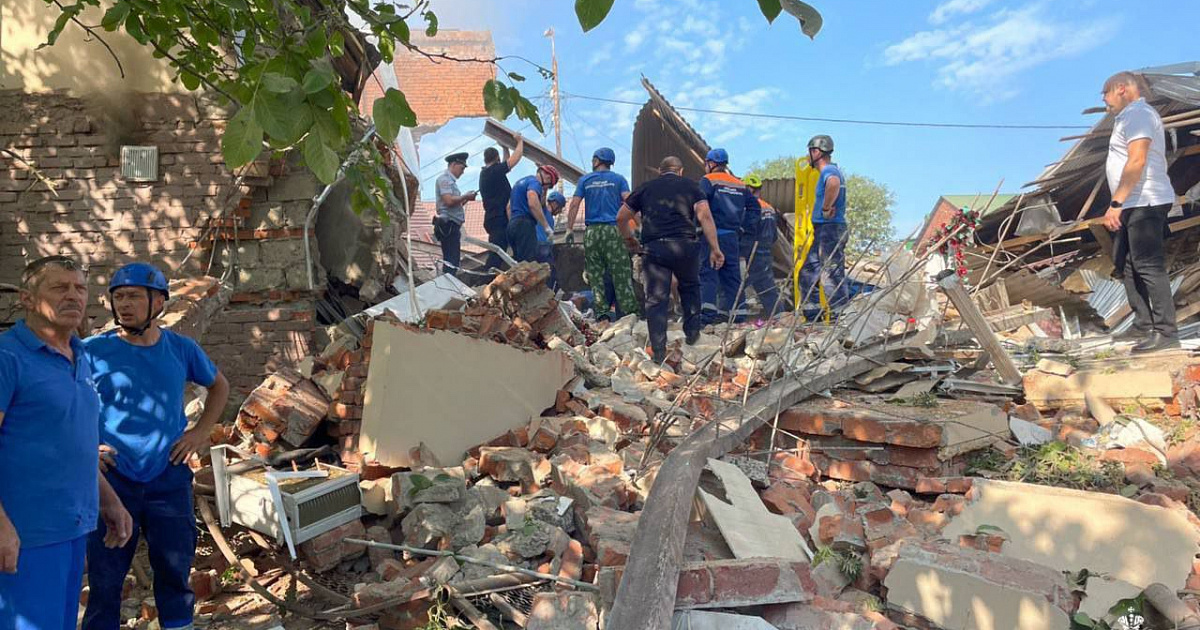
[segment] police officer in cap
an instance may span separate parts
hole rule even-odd
[[[462,226],[465,221],[465,203],[476,199],[478,193],[474,190],[462,195],[456,182],[466,170],[469,153],[461,152],[446,156],[447,168],[436,180],[436,215],[433,221],[435,229],[434,233],[441,246],[443,259],[443,272],[453,275],[458,272],[461,259],[461,240]]]

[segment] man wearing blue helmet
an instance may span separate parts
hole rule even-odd
[[[712,266],[708,241],[700,241],[700,282],[702,319],[707,325],[725,320],[732,314],[736,322],[745,319],[744,296],[739,295],[741,276],[739,265],[740,239],[748,212],[755,217],[753,224],[757,226],[761,208],[757,200],[746,185],[728,171],[728,154],[723,148],[711,149],[706,156],[706,174],[700,181],[700,187],[707,200],[716,229],[719,247],[727,263],[719,268]]]
[[[133,517],[133,535],[125,545],[110,550],[103,545],[106,527],[102,522],[88,541],[88,579],[90,590],[83,626],[84,630],[107,630],[119,626],[124,579],[137,548],[139,534],[145,537],[154,578],[154,592],[161,628],[191,628],[195,598],[188,582],[196,544],[191,471],[185,460],[209,443],[209,437],[228,401],[229,383],[194,340],[159,327],[156,323],[170,295],[166,278],[156,267],[145,263],[133,263],[120,268],[110,280],[109,297],[117,328],[84,340],[100,400],[100,441],[109,451],[101,460],[101,470]],[[183,396],[188,381],[208,389],[202,415],[194,427],[187,430]]]
[[[538,251],[538,261],[546,263],[550,266],[550,277],[548,283],[549,289],[557,290],[557,279],[553,254],[553,232],[556,218],[566,206],[567,200],[561,192],[554,190],[547,194],[547,206],[550,212],[546,214],[548,232],[539,225],[537,227]]]
[[[581,200],[585,208],[585,270],[596,298],[596,313],[598,318],[608,319],[610,307],[605,290],[604,280],[606,273],[610,275],[614,285],[617,299],[618,313],[629,314],[638,312],[638,304],[633,285],[632,261],[617,227],[617,216],[622,203],[631,194],[627,179],[611,170],[616,158],[613,149],[603,147],[595,151],[592,161],[593,171],[580,179],[570,203],[566,229],[569,242],[573,242],[573,231]]]

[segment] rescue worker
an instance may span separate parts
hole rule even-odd
[[[739,243],[740,255],[747,262],[746,284],[755,290],[764,316],[769,318],[775,314],[779,296],[779,290],[775,283],[772,271],[773,249],[777,235],[777,212],[771,205],[761,198],[762,179],[751,173],[743,179],[760,206],[760,211],[757,216],[748,211],[743,226],[744,232]]]
[[[101,471],[132,515],[133,531],[127,544],[109,549],[103,543],[107,528],[103,522],[89,537],[87,556],[89,594],[82,630],[109,630],[120,626],[124,580],[138,547],[139,535],[145,538],[154,579],[154,595],[160,626],[165,629],[192,628],[195,597],[188,581],[197,545],[191,470],[186,460],[210,443],[210,436],[228,401],[230,385],[194,339],[160,328],[157,322],[169,297],[168,283],[161,271],[148,263],[131,263],[115,271],[108,288],[116,329],[91,337],[84,341],[100,400],[100,442],[106,448],[101,458]],[[189,381],[208,389],[202,414],[193,428],[187,429],[184,394]]]
[[[700,312],[700,284],[699,271],[701,246],[697,238],[698,227],[703,236],[707,258],[704,262],[714,269],[721,269],[726,264],[707,199],[696,183],[683,177],[683,163],[678,157],[669,156],[661,162],[659,168],[660,176],[641,185],[625,200],[618,214],[617,225],[630,252],[641,252],[646,292],[646,316],[652,356],[656,362],[664,362],[666,355],[667,325],[672,279],[677,281],[686,343],[693,344],[698,338],[703,324]],[[642,215],[641,243],[634,238],[632,227],[633,215]]]
[[[552,229],[549,225],[543,202],[545,192],[554,187],[559,179],[558,170],[549,165],[541,165],[534,174],[520,179],[513,187],[508,208],[509,223],[508,228],[509,243],[513,251],[513,256],[518,262],[538,260],[538,247],[537,228],[541,227],[547,234],[552,233]]]
[[[828,302],[832,308],[840,307],[849,300],[849,291],[845,276],[845,258],[844,254],[847,228],[846,213],[846,189],[844,176],[838,165],[832,162],[833,140],[829,135],[815,135],[808,143],[808,162],[819,171],[812,216],[813,232],[813,244],[801,270],[801,298],[804,304],[816,303],[818,295],[817,287],[824,273],[828,280],[825,284]]]
[[[508,179],[508,174],[520,161],[524,153],[524,139],[519,133],[514,135],[516,143],[515,149],[510,155],[506,147],[503,160],[495,147],[488,147],[483,154],[485,164],[479,176],[479,192],[485,209],[484,228],[488,235],[489,242],[503,250],[508,250],[507,226],[508,221],[506,208],[511,194],[511,185]],[[504,269],[504,262],[496,252],[490,252],[487,264],[489,269]]]
[[[538,260],[550,265],[550,274],[548,285],[551,290],[557,290],[557,278],[553,253],[553,232],[557,216],[565,209],[567,202],[566,197],[560,192],[555,190],[548,193],[546,201],[549,212],[546,217],[549,229],[548,233],[541,225],[537,225],[538,249]]]
[[[119,547],[129,540],[132,525],[129,514],[97,467],[99,401],[84,343],[74,334],[85,318],[89,285],[81,266],[71,258],[56,255],[40,258],[27,265],[22,273],[19,298],[26,315],[0,337],[0,628],[7,630],[75,630],[89,533],[96,529],[98,516],[106,533],[102,544]]]
[[[698,183],[707,200],[716,229],[719,248],[727,264],[718,268],[711,264],[710,245],[706,240],[701,242],[699,251],[702,318],[706,325],[726,320],[732,315],[736,323],[745,320],[744,296],[739,296],[741,277],[739,266],[739,243],[747,212],[760,213],[759,203],[744,183],[728,172],[728,153],[724,148],[709,150],[706,156],[706,174]]]
[[[638,312],[638,304],[633,285],[633,274],[631,257],[625,248],[617,224],[617,215],[622,203],[631,194],[628,182],[623,176],[611,170],[616,158],[612,148],[602,147],[595,151],[592,158],[592,172],[583,176],[578,183],[570,203],[567,224],[568,242],[573,242],[573,230],[582,200],[585,210],[585,270],[596,299],[596,312],[599,319],[609,319],[609,304],[605,290],[604,280],[606,273],[611,277],[616,294],[619,313],[629,314]]]
[[[447,169],[436,179],[436,214],[433,221],[435,235],[441,246],[443,261],[443,273],[454,275],[458,272],[461,262],[461,240],[462,226],[465,221],[465,203],[476,199],[477,194],[474,190],[462,195],[457,185],[457,181],[466,170],[469,153],[461,152],[446,157]]]

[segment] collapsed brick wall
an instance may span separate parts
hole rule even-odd
[[[308,291],[303,248],[303,222],[318,184],[306,170],[250,172],[239,188],[220,155],[220,139],[229,111],[189,95],[150,94],[129,95],[120,102],[87,100],[59,92],[36,94],[0,90],[0,146],[35,166],[56,185],[53,193],[20,161],[0,154],[0,283],[18,284],[24,264],[39,257],[58,253],[72,256],[88,265],[91,294],[89,313],[98,325],[108,318],[101,299],[114,269],[134,259],[154,263],[174,278],[206,274],[220,277],[236,259],[235,292],[229,308],[214,319],[202,342],[235,387],[244,394],[258,384],[265,375],[310,353],[314,328],[314,296]],[[159,151],[157,182],[126,182],[120,175],[121,145],[155,145]],[[0,293],[0,327],[8,327],[20,314],[14,293]],[[325,282],[318,270],[318,287]]]

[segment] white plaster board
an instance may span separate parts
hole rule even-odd
[[[693,610],[675,612],[672,624],[672,630],[779,630],[774,626],[761,617]]]
[[[1041,594],[1000,587],[976,575],[917,562],[903,557],[895,562],[885,578],[888,606],[917,614],[948,630],[1060,630],[1070,627],[1070,620],[1065,612],[1052,604]]]
[[[1135,596],[1151,583],[1160,582],[1173,589],[1184,588],[1195,555],[1200,549],[1200,535],[1183,514],[1178,511],[1144,504],[1116,495],[1021,483],[974,479],[974,499],[946,527],[942,536],[952,541],[964,534],[973,534],[980,525],[998,526],[1009,535],[1000,552],[1004,555],[1074,572],[1084,569],[1111,577],[1090,579],[1080,610],[1095,619],[1102,618],[1117,600]]]
[[[697,492],[703,505],[721,533],[736,559],[768,557],[797,561],[809,561],[812,555],[799,532],[787,517],[771,513],[762,502],[747,476],[735,465],[709,458],[708,467],[723,485],[728,503],[698,488]]]
[[[365,310],[365,315],[375,318],[388,311],[404,323],[418,323],[428,310],[450,308],[461,305],[467,300],[475,296],[476,292],[452,275],[444,274],[418,286],[415,290],[417,301],[417,311],[414,312],[411,298],[407,293],[407,284],[398,280],[393,284],[398,290],[402,289],[399,295]]]
[[[554,403],[557,391],[574,376],[574,367],[567,355],[552,351],[527,351],[501,344],[444,331],[415,331],[394,323],[378,320],[375,329],[364,403],[363,422],[359,447],[365,456],[388,466],[411,466],[410,450],[424,443],[440,462],[460,462],[468,449],[524,425]]]

